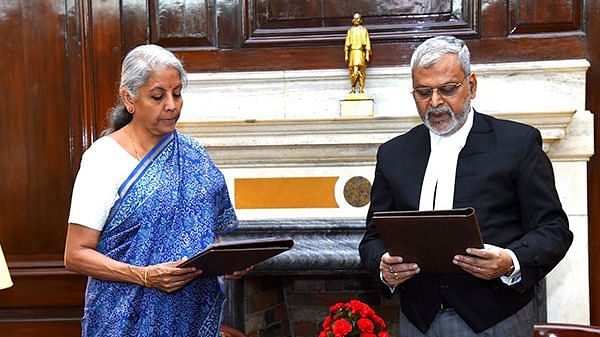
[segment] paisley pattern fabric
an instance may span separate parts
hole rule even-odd
[[[200,144],[192,138],[174,131],[161,138],[159,142],[143,159],[119,189],[119,197],[112,209],[99,239],[97,251],[113,259],[137,266],[146,266],[193,256],[199,251],[215,241],[216,236],[227,234],[237,228],[237,219],[230,201],[224,178]],[[173,293],[143,287],[133,284],[100,280],[90,277],[87,284],[82,336],[158,336],[218,336],[224,296],[217,278],[197,278],[182,289]]]

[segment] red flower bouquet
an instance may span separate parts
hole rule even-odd
[[[322,325],[322,330],[318,337],[389,337],[386,327],[385,321],[380,317],[366,304],[357,300],[352,300],[347,303],[337,303],[329,308],[329,313]]]

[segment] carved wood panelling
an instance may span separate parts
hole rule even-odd
[[[588,58],[592,65],[588,73],[587,106],[594,113],[600,111],[598,88],[600,51],[600,2],[596,0],[510,0],[506,1],[478,0],[361,0],[124,0],[116,1],[72,0],[40,1],[13,0],[0,2],[0,37],[8,52],[0,55],[0,73],[6,83],[5,99],[0,109],[0,170],[4,182],[0,186],[0,239],[15,281],[15,287],[0,292],[0,336],[77,336],[79,332],[85,277],[66,272],[61,264],[72,183],[82,152],[104,127],[106,110],[114,103],[121,58],[134,46],[151,41],[175,49],[189,71],[229,71],[345,68],[340,44],[355,12],[361,12],[371,33],[374,51],[372,67],[407,65],[414,47],[427,37],[449,33],[467,39],[475,63],[553,59]],[[590,164],[590,240],[592,323],[600,323],[600,281],[599,270],[600,196],[597,186],[600,181],[600,160],[597,154]]]
[[[151,42],[159,44],[169,47],[181,47],[216,46],[215,0],[184,0],[180,1],[154,0],[149,3]]]
[[[249,0],[245,13],[245,46],[300,45],[324,43],[343,40],[346,30],[352,25],[351,20],[353,13],[358,12],[363,16],[363,23],[369,30],[372,41],[400,41],[410,39],[423,34],[448,33],[464,37],[477,35],[477,16],[474,9],[478,7],[478,0],[426,0],[410,2],[379,0],[303,0],[299,1],[279,0]]]
[[[88,72],[84,75],[83,68],[97,69],[83,51],[82,22],[80,15],[81,6],[87,6],[92,4],[71,0],[47,2],[19,0],[0,3],[0,39],[8,52],[0,55],[0,73],[5,83],[6,99],[0,108],[0,173],[2,180],[0,187],[0,239],[14,283],[12,288],[0,291],[0,336],[33,336],[38,335],[27,322],[44,321],[51,325],[56,320],[78,320],[81,316],[85,278],[65,271],[62,261],[71,191],[76,167],[82,150],[89,140],[94,127],[93,115],[94,100],[82,97],[93,85]],[[108,13],[111,7],[104,2],[94,2],[99,13]],[[58,336],[69,336],[51,328]],[[101,74],[97,74],[96,80],[102,80]],[[100,24],[107,22],[99,19]]]
[[[581,12],[582,0],[554,0],[550,2],[543,0],[511,0],[509,4],[510,12],[510,34],[548,33],[579,30],[581,26]]]

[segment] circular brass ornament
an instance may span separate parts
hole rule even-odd
[[[370,196],[371,184],[368,179],[361,176],[356,176],[351,178],[345,183],[343,192],[345,200],[349,204],[354,207],[362,207],[366,205],[370,202]]]

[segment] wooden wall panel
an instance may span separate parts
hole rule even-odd
[[[148,35],[149,5],[147,0],[121,0],[121,20],[120,25],[122,33],[121,42],[123,53],[134,48],[135,46],[148,43],[150,40],[150,36]]]
[[[421,7],[415,7],[415,2],[388,0],[187,0],[183,1],[149,0],[124,0],[116,1],[70,0],[40,1],[0,1],[0,38],[7,52],[0,55],[0,75],[5,85],[5,99],[0,107],[0,237],[16,286],[0,293],[0,335],[19,336],[77,336],[86,278],[63,270],[62,257],[72,183],[82,153],[105,127],[106,112],[115,103],[121,59],[130,49],[142,43],[158,43],[174,50],[183,60],[189,71],[234,71],[345,68],[342,54],[344,37],[355,11],[361,12],[371,33],[374,53],[372,67],[406,65],[414,48],[427,37],[451,33],[467,40],[475,63],[586,58],[593,64],[588,74],[587,108],[595,113],[596,130],[600,129],[600,88],[596,85],[600,80],[600,2],[593,0],[558,0],[551,3],[539,0],[424,0]],[[595,154],[590,163],[590,255],[592,324],[600,324],[600,176],[600,158]],[[596,146],[600,149],[600,138],[596,132]]]
[[[219,48],[230,49],[241,45],[242,41],[243,24],[242,23],[242,3],[238,0],[219,0],[216,4],[218,34],[217,39],[217,44]]]
[[[556,33],[511,35],[519,38],[507,37],[512,27],[508,24],[510,15],[509,9],[519,5],[525,8],[525,2],[463,0],[459,1],[430,1],[428,9],[424,10],[411,3],[403,7],[395,1],[347,1],[325,0],[288,1],[282,0],[247,0],[243,1],[227,0],[231,20],[226,20],[221,15],[216,27],[220,34],[216,49],[200,49],[191,46],[174,48],[190,71],[235,71],[345,68],[341,55],[346,31],[350,27],[353,5],[371,11],[364,18],[364,25],[369,28],[374,53],[371,66],[392,66],[408,64],[413,49],[422,41],[429,37],[442,34],[453,34],[466,40],[472,50],[474,63],[580,58],[585,55],[585,36],[579,28],[565,33],[555,22],[566,18],[567,13],[573,13],[573,26],[581,27],[581,17],[574,14],[582,11],[581,0],[560,0],[564,5],[562,11],[555,13],[543,7],[537,7],[539,18],[555,18],[542,29]],[[451,2],[453,11],[436,13],[431,8],[446,10]],[[410,10],[410,15],[397,15]],[[238,14],[243,18],[238,26]],[[242,8],[235,6],[241,2]]]
[[[83,70],[89,77],[89,86],[85,94],[91,104],[92,111],[95,116],[92,133],[96,138],[106,127],[106,115],[108,111],[117,101],[117,92],[120,75],[120,65],[125,52],[122,47],[122,37],[130,33],[122,30],[121,23],[121,4],[116,1],[104,1],[86,0],[88,4],[82,17],[87,20],[85,29],[90,34],[84,37],[87,46],[86,63]]]
[[[19,263],[12,263],[11,268],[11,274],[15,286],[2,291],[2,303],[0,307],[0,317],[5,321],[9,319],[13,320],[70,318],[79,319],[82,315],[83,295],[87,278],[64,270],[60,270],[61,264],[53,268],[44,268],[30,269],[20,268]]]
[[[55,321],[34,321],[36,322],[19,321],[7,323],[0,323],[1,335],[3,337],[76,337],[81,336],[81,324],[79,320],[59,320]]]
[[[352,24],[352,15],[357,12],[363,16],[363,23],[369,30],[372,41],[405,41],[427,32],[431,34],[443,32],[465,37],[477,35],[477,16],[473,9],[477,7],[477,0],[454,1],[438,0],[399,3],[386,0],[371,1],[361,0],[306,0],[300,1],[278,0],[249,0],[245,15],[244,47],[287,46],[330,44],[335,41],[343,41],[346,31]]]
[[[355,0],[351,1],[337,0],[323,0],[323,11],[326,17],[346,18],[349,12],[359,12],[365,16],[374,17],[394,17],[412,15],[420,15],[427,16],[434,13],[451,15],[456,4],[451,1],[445,0],[402,1],[370,0]]]
[[[0,72],[4,78],[5,99],[0,109],[0,161],[0,175],[5,183],[0,184],[0,224],[12,224],[0,227],[3,248],[8,255],[21,260],[38,260],[41,253],[61,254],[66,230],[64,222],[69,201],[71,176],[69,144],[69,115],[70,101],[64,95],[54,96],[59,92],[68,92],[70,79],[61,72],[68,69],[64,36],[65,16],[64,7],[48,5],[44,3],[22,1],[2,13],[0,38],[7,49],[11,51],[0,65]],[[46,26],[61,27],[61,30],[47,30]],[[55,97],[51,100],[38,99],[41,97]],[[54,48],[38,48],[47,44]],[[10,34],[16,29],[22,34]]]
[[[150,29],[152,42],[171,47],[176,47],[185,46],[189,47],[208,46],[215,46],[216,27],[215,22],[215,0],[192,0],[176,1],[154,0],[150,2]]]
[[[548,33],[579,30],[581,26],[581,16],[582,0],[555,0],[551,2],[543,0],[510,0],[510,34]]]
[[[5,98],[0,108],[0,175],[2,179],[0,186],[0,238],[15,283],[14,287],[0,292],[0,335],[16,336],[15,330],[7,328],[13,323],[46,320],[77,320],[81,314],[84,278],[65,271],[62,262],[67,216],[74,173],[72,148],[82,149],[83,139],[80,126],[72,129],[72,121],[82,122],[82,115],[72,111],[82,100],[71,96],[72,89],[82,84],[81,72],[72,68],[70,61],[76,66],[82,65],[78,60],[79,52],[69,47],[79,42],[70,38],[78,31],[79,14],[72,1],[22,1],[0,2],[0,40],[9,52],[0,57],[0,66]],[[20,323],[26,331],[30,324]],[[74,90],[72,95],[77,96],[82,92]]]

